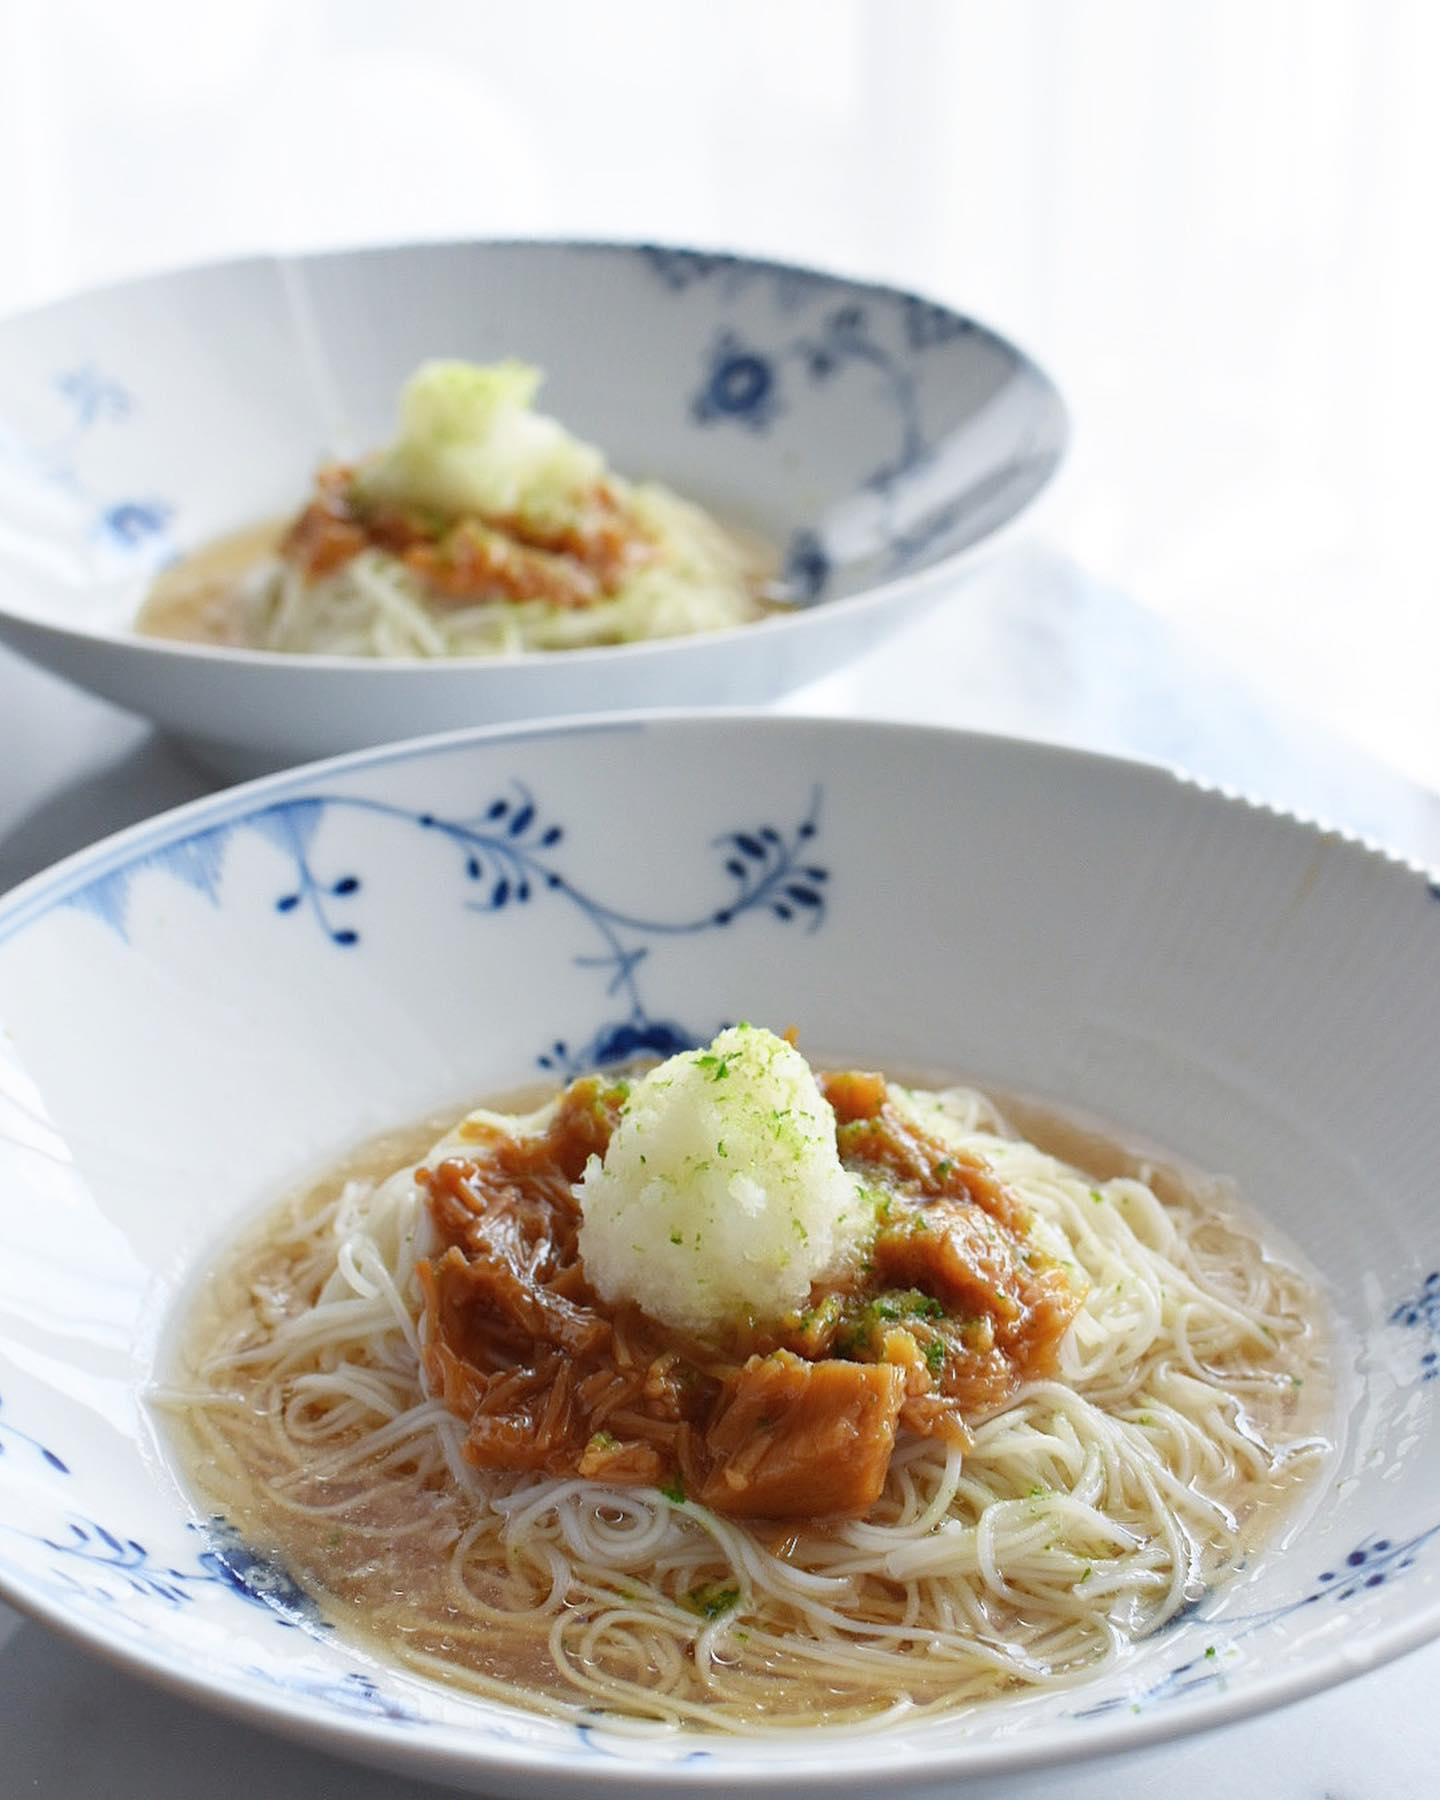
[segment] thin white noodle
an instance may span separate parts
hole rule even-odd
[[[477,1692],[573,1717],[601,1705],[614,1728],[783,1729],[816,1716],[849,1726],[948,1711],[1013,1688],[1067,1685],[1109,1666],[1132,1638],[1159,1627],[1236,1560],[1246,1523],[1327,1448],[1317,1436],[1277,1442],[1298,1375],[1318,1357],[1307,1285],[1232,1220],[1158,1195],[1129,1175],[1098,1185],[1027,1142],[999,1134],[994,1108],[967,1089],[913,1102],[929,1128],[986,1157],[1090,1287],[1051,1380],[1033,1382],[975,1429],[968,1452],[917,1439],[899,1445],[884,1494],[868,1518],[770,1535],[650,1489],[477,1471],[464,1461],[464,1425],[422,1390],[415,1267],[423,1216],[409,1179],[347,1184],[324,1206],[292,1205],[261,1255],[284,1265],[290,1290],[315,1304],[277,1303],[268,1274],[159,1399],[181,1412],[204,1484],[287,1546],[290,1534],[431,1547],[428,1595],[384,1599],[351,1616],[411,1666]]]

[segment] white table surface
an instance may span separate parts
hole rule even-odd
[[[1363,757],[1212,661],[1130,600],[1099,588],[1063,558],[1034,545],[1019,551],[926,619],[848,670],[793,696],[784,710],[925,720],[1056,741],[1157,761],[1364,836],[1413,861],[1440,867],[1440,799]],[[301,1800],[374,1800],[437,1792],[432,1787],[354,1768],[204,1713],[94,1662],[0,1603],[0,1800]],[[965,1787],[966,1800],[1110,1799],[1157,1787],[1174,1800],[1420,1800],[1440,1792],[1440,1644],[1286,1711],[1120,1763]],[[213,789],[216,783],[143,725],[0,653],[0,891],[110,831]]]

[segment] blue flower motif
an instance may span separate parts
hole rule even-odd
[[[173,508],[166,503],[152,499],[144,501],[128,500],[110,505],[101,512],[97,530],[105,540],[123,549],[132,549],[164,534],[173,515]]]
[[[728,331],[721,334],[711,352],[706,379],[692,403],[692,415],[703,424],[724,420],[739,423],[759,433],[768,428],[780,406],[775,363]]]
[[[1422,1382],[1440,1378],[1440,1268],[1429,1272],[1415,1296],[1397,1305],[1390,1315],[1389,1323],[1420,1332],[1425,1345],[1419,1359]]]

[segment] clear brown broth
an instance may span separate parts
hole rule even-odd
[[[381,1656],[483,1693],[564,1712],[583,1706],[586,1696],[556,1663],[543,1632],[506,1629],[502,1617],[515,1596],[502,1566],[471,1572],[469,1590],[501,1619],[478,1630],[471,1610],[456,1605],[446,1563],[447,1545],[468,1522],[467,1502],[444,1482],[427,1481],[302,1481],[277,1500],[274,1479],[293,1475],[284,1453],[265,1454],[263,1434],[234,1427],[272,1409],[266,1381],[225,1379],[234,1406],[172,1408],[173,1436],[184,1470],[209,1510],[219,1510],[255,1550],[275,1558],[346,1632]],[[350,1153],[252,1229],[205,1278],[187,1319],[180,1348],[178,1386],[194,1388],[197,1368],[220,1346],[253,1330],[256,1292],[286,1296],[298,1270],[293,1227],[325,1211],[349,1180],[378,1181],[423,1157],[459,1114],[446,1113],[378,1136]],[[1032,1143],[1101,1181],[1124,1175],[1146,1178],[1166,1205],[1213,1208],[1212,1186],[1174,1162],[1160,1161],[1093,1123],[1026,1099],[1007,1096],[1001,1110]],[[894,1685],[828,1677],[812,1663],[791,1664],[771,1654],[767,1666],[747,1673],[747,1703],[755,1724],[862,1720],[894,1703]],[[1270,1443],[1322,1438],[1330,1429],[1334,1404],[1323,1309],[1314,1289],[1288,1385],[1246,1399],[1250,1427]],[[1245,1554],[1272,1541],[1314,1484],[1315,1464],[1287,1456],[1263,1479],[1227,1497],[1238,1519]],[[946,1689],[917,1664],[910,1696],[921,1707],[949,1710]],[[529,1086],[485,1103],[494,1110],[524,1112],[541,1104],[554,1089]],[[959,1695],[960,1703],[1001,1693],[1011,1684],[997,1679]],[[293,1510],[295,1498],[328,1509],[321,1514]],[[567,1599],[570,1608],[595,1604],[593,1595]],[[784,1550],[784,1534],[772,1530],[770,1548]],[[307,1295],[288,1293],[287,1305],[303,1305]]]

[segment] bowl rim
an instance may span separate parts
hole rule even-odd
[[[831,612],[849,618],[965,570],[1006,545],[1022,524],[1029,525],[1037,505],[1052,493],[1068,459],[1073,432],[1071,413],[1055,380],[1034,356],[1012,337],[958,307],[902,285],[821,265],[647,238],[484,236],[440,236],[215,257],[171,265],[85,287],[0,316],[0,331],[71,306],[198,274],[430,251],[467,250],[549,250],[574,253],[660,253],[719,259],[776,275],[805,277],[860,294],[935,307],[1013,359],[1017,374],[1036,384],[1053,419],[1053,466],[1011,516],[979,538],[913,571],[836,598],[772,613],[759,620],[702,633],[628,643],[486,656],[365,658],[334,653],[296,653],[150,637],[130,627],[115,629],[40,617],[12,608],[0,592],[0,623],[52,638],[108,645],[189,665],[362,672],[372,679],[391,673],[502,671],[525,667],[583,668],[595,661],[632,660],[662,653],[694,653],[752,635],[757,626],[769,634],[787,634]]]
[[[144,1643],[116,1640],[0,1567],[0,1599],[98,1659],[204,1708],[340,1755],[392,1768],[423,1769],[429,1779],[549,1779],[606,1791],[639,1782],[674,1792],[745,1786],[757,1796],[819,1789],[864,1797],[917,1778],[932,1781],[1027,1771],[1101,1758],[1189,1737],[1300,1701],[1440,1639],[1440,1591],[1401,1618],[1368,1632],[1361,1646],[1349,1641],[1246,1680],[1245,1686],[1192,1698],[1184,1707],[1028,1728],[982,1743],[959,1742],[895,1760],[894,1729],[845,1736],[842,1763],[804,1756],[812,1741],[799,1735],[773,1741],[773,1760],[671,1764],[643,1761],[643,1739],[634,1755],[596,1755],[587,1749],[477,1741],[474,1729],[459,1723],[407,1722],[315,1711],[303,1696],[233,1686],[227,1675],[188,1668]],[[0,945],[99,874],[317,779],[428,758],[479,745],[657,729],[833,734],[907,741],[921,754],[1021,758],[1052,769],[1081,763],[1124,780],[1140,777],[1162,791],[1215,799],[1229,810],[1267,817],[1306,837],[1320,835],[1349,855],[1425,881],[1440,900],[1440,872],[1356,835],[1159,763],[985,731],[832,715],[790,715],[739,707],[587,713],[532,724],[467,727],[321,759],[203,796],[97,840],[0,895]]]

